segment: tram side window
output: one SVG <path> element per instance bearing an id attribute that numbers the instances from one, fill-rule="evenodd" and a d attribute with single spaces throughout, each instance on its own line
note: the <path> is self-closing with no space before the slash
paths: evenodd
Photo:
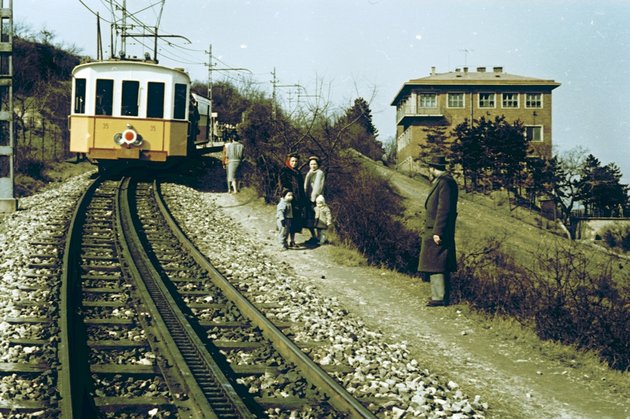
<path id="1" fill-rule="evenodd" d="M 85 106 L 86 84 L 86 79 L 75 79 L 75 86 L 74 109 L 74 113 L 79 114 L 85 114 Z"/>
<path id="2" fill-rule="evenodd" d="M 96 100 L 95 115 L 112 115 L 113 103 L 113 80 L 103 79 L 97 79 L 96 84 Z"/>
<path id="3" fill-rule="evenodd" d="M 164 102 L 165 84 L 156 82 L 149 82 L 148 85 L 147 108 L 147 118 L 164 118 Z"/>
<path id="4" fill-rule="evenodd" d="M 139 86 L 139 81 L 130 81 L 124 80 L 122 84 L 121 116 L 138 116 L 138 108 Z"/>
<path id="5" fill-rule="evenodd" d="M 187 96 L 187 84 L 175 84 L 174 109 L 174 113 L 173 115 L 174 119 L 185 119 L 185 115 Z"/>

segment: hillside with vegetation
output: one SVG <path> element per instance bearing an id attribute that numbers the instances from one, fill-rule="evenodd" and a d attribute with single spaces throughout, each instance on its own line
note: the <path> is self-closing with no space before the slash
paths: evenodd
<path id="1" fill-rule="evenodd" d="M 459 256 L 459 269 L 453 280 L 453 296 L 457 302 L 465 302 L 480 312 L 512 318 L 521 324 L 535 331 L 539 337 L 556 341 L 585 350 L 594 350 L 612 368 L 624 371 L 628 368 L 630 345 L 625 336 L 630 327 L 629 307 L 630 285 L 627 272 L 630 267 L 630 257 L 612 253 L 601 247 L 567 238 L 562 229 L 557 229 L 538 214 L 524 209 L 518 211 L 510 210 L 503 201 L 481 194 L 462 193 L 459 200 L 456 239 Z M 411 178 L 364 159 L 364 163 L 389 180 L 404 198 L 404 224 L 411 230 L 420 235 L 424 213 L 424 201 L 430 189 L 430 183 L 420 177 Z"/>
<path id="2" fill-rule="evenodd" d="M 464 169 L 458 173 L 462 189 L 458 223 L 459 270 L 454 282 L 454 297 L 485 313 L 511 317 L 534 330 L 540 337 L 598 352 L 603 360 L 614 369 L 625 370 L 630 366 L 630 345 L 624 337 L 630 327 L 627 258 L 567 238 L 567 226 L 544 217 L 536 201 L 527 197 L 544 193 L 563 201 L 571 190 L 561 182 L 568 179 L 576 190 L 573 205 L 583 201 L 590 210 L 628 211 L 628 189 L 618 181 L 621 177 L 614 165 L 602 166 L 591 156 L 581 160 L 577 173 L 568 174 L 568 165 L 558 156 L 549 161 L 536 162 L 528 156 L 526 140 L 519 126 L 499 119 L 475 121 L 471 129 L 461 126 L 454 142 L 436 141 L 428 152 L 445 152 Z M 246 167 L 247 180 L 267 202 L 276 202 L 279 193 L 278 176 L 287 152 L 297 152 L 304 156 L 319 155 L 326 174 L 326 198 L 333 212 L 338 240 L 359 250 L 370 264 L 413 274 L 417 267 L 424 198 L 429 188 L 419 192 L 415 181 L 386 168 L 385 148 L 378 140 L 367 101 L 358 97 L 351 106 L 338 113 L 331 113 L 328 103 L 309 109 L 298 118 L 276 109 L 264 94 L 249 95 L 232 86 L 224 88 L 233 100 L 224 100 L 218 114 L 235 115 L 229 104 L 235 103 L 243 109 L 237 131 L 245 145 L 249 157 Z M 614 205 L 598 197 L 604 185 L 617 192 Z M 483 147 L 474 147 L 475 141 Z"/>
<path id="3" fill-rule="evenodd" d="M 508 126 L 499 119 L 459 128 L 455 133 L 436 132 L 428 152 L 443 151 L 462 167 L 459 180 L 463 188 L 457 234 L 460 257 L 454 297 L 488 314 L 511 316 L 536 331 L 540 337 L 597 351 L 611 367 L 625 371 L 630 364 L 630 347 L 624 334 L 630 328 L 627 256 L 612 254 L 569 240 L 560 225 L 544 218 L 536 201 L 528 196 L 546 193 L 555 200 L 566 223 L 578 203 L 588 213 L 629 212 L 628 187 L 620 184 L 620 171 L 613 165 L 604 166 L 593 156 L 565 154 L 543 162 L 527 159 L 518 126 Z M 337 240 L 359 250 L 369 263 L 406 273 L 416 272 L 424 197 L 408 176 L 385 169 L 393 160 L 394 148 L 379 141 L 368 101 L 358 97 L 343 110 L 320 100 L 288 113 L 248 82 L 238 85 L 219 81 L 213 88 L 213 97 L 220 124 L 233 125 L 246 146 L 247 158 L 243 168 L 248 182 L 266 202 L 276 202 L 279 192 L 278 176 L 288 152 L 319 156 L 326 174 L 326 196 L 335 217 Z M 69 111 L 71 70 L 80 61 L 75 52 L 53 46 L 48 38 L 15 37 L 15 93 L 17 195 L 27 194 L 49 181 L 47 168 L 68 158 L 67 115 Z M 624 229 L 610 233 L 611 240 L 622 252 L 630 233 Z M 206 84 L 197 81 L 193 87 L 200 95 L 206 93 Z M 506 135 L 514 147 L 506 149 L 497 146 Z M 448 133 L 455 141 L 444 141 Z"/>
<path id="4" fill-rule="evenodd" d="M 53 34 L 45 31 L 38 34 L 33 34 L 25 30 L 17 30 L 13 45 L 13 81 L 16 193 L 18 197 L 28 195 L 59 175 L 59 164 L 71 156 L 68 150 L 69 138 L 67 118 L 70 111 L 71 75 L 73 67 L 79 64 L 80 60 L 75 49 L 53 44 Z"/>

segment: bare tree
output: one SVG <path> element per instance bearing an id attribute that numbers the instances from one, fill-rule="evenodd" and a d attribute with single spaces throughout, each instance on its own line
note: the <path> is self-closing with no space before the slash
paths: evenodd
<path id="1" fill-rule="evenodd" d="M 584 164 L 588 151 L 581 146 L 577 146 L 559 155 L 555 156 L 552 161 L 554 165 L 553 193 L 555 201 L 560 207 L 563 220 L 568 221 L 570 215 L 579 200 L 581 175 Z"/>

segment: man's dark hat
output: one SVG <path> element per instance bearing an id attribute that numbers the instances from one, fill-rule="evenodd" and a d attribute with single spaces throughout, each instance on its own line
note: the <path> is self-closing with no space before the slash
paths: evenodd
<path id="1" fill-rule="evenodd" d="M 437 168 L 439 170 L 446 170 L 447 161 L 445 156 L 441 154 L 436 154 L 431 156 L 430 161 L 429 159 L 426 163 L 431 167 Z"/>

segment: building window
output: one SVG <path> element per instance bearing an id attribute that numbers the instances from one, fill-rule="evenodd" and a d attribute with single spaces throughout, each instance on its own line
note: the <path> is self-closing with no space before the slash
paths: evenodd
<path id="1" fill-rule="evenodd" d="M 11 76 L 11 55 L 12 54 L 3 52 L 4 53 L 0 53 L 0 75 L 5 76 Z"/>
<path id="2" fill-rule="evenodd" d="M 114 81 L 109 79 L 97 79 L 96 84 L 96 92 L 95 115 L 112 115 L 113 103 L 113 89 Z"/>
<path id="3" fill-rule="evenodd" d="M 10 89 L 8 85 L 0 85 L 0 112 L 8 112 L 11 110 L 10 103 Z"/>
<path id="4" fill-rule="evenodd" d="M 494 108 L 495 106 L 495 93 L 479 93 L 479 108 Z"/>
<path id="5" fill-rule="evenodd" d="M 542 108 L 543 104 L 542 98 L 542 94 L 540 93 L 527 93 L 526 96 L 525 107 L 528 108 Z"/>
<path id="6" fill-rule="evenodd" d="M 5 43 L 11 42 L 11 19 L 6 17 L 2 17 L 4 18 L 1 18 L 0 29 L 0 42 Z"/>
<path id="7" fill-rule="evenodd" d="M 164 118 L 164 104 L 165 84 L 157 82 L 148 82 L 147 109 L 147 118 Z"/>
<path id="8" fill-rule="evenodd" d="M 124 116 L 138 116 L 139 81 L 132 81 L 124 80 L 122 84 L 121 115 Z"/>
<path id="9" fill-rule="evenodd" d="M 503 93 L 502 96 L 502 107 L 505 108 L 518 108 L 519 106 L 519 97 L 518 93 Z"/>
<path id="10" fill-rule="evenodd" d="M 6 120 L 0 120 L 0 146 L 9 146 L 11 141 L 10 134 L 10 121 Z M 0 174 L 0 177 L 8 177 L 8 175 L 6 174 Z"/>
<path id="11" fill-rule="evenodd" d="M 527 139 L 531 142 L 543 142 L 543 127 L 541 126 L 525 126 L 525 135 Z"/>
<path id="12" fill-rule="evenodd" d="M 437 108 L 437 95 L 435 94 L 419 94 L 418 97 L 419 108 Z"/>
<path id="13" fill-rule="evenodd" d="M 464 102 L 465 100 L 464 93 L 448 93 L 447 95 L 448 99 L 447 104 L 448 108 L 464 108 Z"/>

